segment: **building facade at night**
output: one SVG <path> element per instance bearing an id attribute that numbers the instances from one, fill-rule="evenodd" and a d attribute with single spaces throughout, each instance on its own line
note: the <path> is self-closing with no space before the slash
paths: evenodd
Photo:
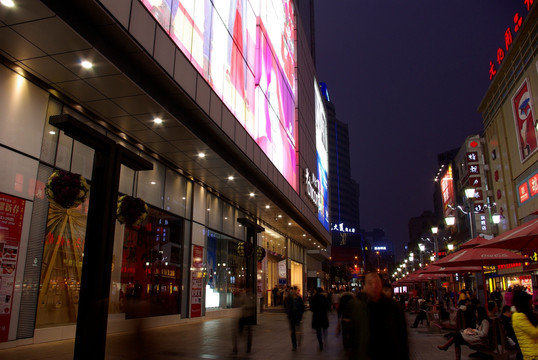
<path id="1" fill-rule="evenodd" d="M 323 254 L 331 244 L 329 210 L 327 118 L 307 40 L 292 0 L 257 1 L 107 0 L 71 1 L 68 5 L 46 0 L 32 2 L 15 0 L 13 8 L 0 5 L 0 160 L 4 173 L 0 180 L 0 263 L 2 269 L 0 294 L 6 299 L 0 318 L 0 346 L 84 337 L 82 310 L 97 309 L 94 317 L 105 320 L 93 330 L 98 334 L 131 329 L 131 319 L 144 318 L 151 327 L 177 323 L 185 318 L 215 316 L 235 306 L 234 296 L 244 288 L 256 291 L 259 302 L 270 306 L 269 291 L 276 285 L 294 285 L 305 293 L 308 257 Z M 59 170 L 82 175 L 89 184 L 89 196 L 69 210 L 48 198 L 50 176 Z M 149 208 L 146 219 L 130 227 L 115 220 L 118 195 L 142 198 Z"/>

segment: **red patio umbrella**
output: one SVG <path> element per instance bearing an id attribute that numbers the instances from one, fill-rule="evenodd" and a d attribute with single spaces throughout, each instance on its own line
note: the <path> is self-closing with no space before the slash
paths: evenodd
<path id="1" fill-rule="evenodd" d="M 479 235 L 471 240 L 461 245 L 460 248 L 464 249 L 466 248 L 470 248 L 483 244 L 488 241 L 488 240 L 483 237 Z"/>
<path id="2" fill-rule="evenodd" d="M 482 266 L 459 266 L 443 267 L 434 265 L 430 265 L 425 271 L 424 273 L 429 274 L 451 274 L 456 273 L 477 272 L 482 272 L 483 270 Z"/>
<path id="3" fill-rule="evenodd" d="M 513 229 L 503 233 L 496 237 L 478 246 L 481 248 L 498 248 L 516 250 L 523 253 L 536 251 L 538 248 L 538 219 L 534 219 Z"/>
<path id="4" fill-rule="evenodd" d="M 432 265 L 435 265 L 443 267 L 464 266 L 490 266 L 521 262 L 530 262 L 530 259 L 520 254 L 518 254 L 508 250 L 497 248 L 485 248 L 475 247 L 473 248 L 463 249 L 458 251 L 432 263 Z"/>

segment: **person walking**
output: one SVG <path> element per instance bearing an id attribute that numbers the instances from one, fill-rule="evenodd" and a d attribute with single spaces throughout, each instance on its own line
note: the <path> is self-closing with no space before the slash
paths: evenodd
<path id="1" fill-rule="evenodd" d="M 364 292 L 360 294 L 360 299 L 356 303 L 356 310 L 354 316 L 354 321 L 357 346 L 352 353 L 354 359 L 384 360 L 386 359 L 409 360 L 409 349 L 407 332 L 407 328 L 404 311 L 396 301 L 383 295 L 382 289 L 383 285 L 382 280 L 378 273 L 372 272 L 365 276 Z"/>
<path id="2" fill-rule="evenodd" d="M 512 298 L 514 307 L 516 308 L 516 312 L 512 314 L 512 325 L 524 360 L 538 359 L 538 320 L 532 309 L 531 300 L 532 302 L 532 296 L 521 290 L 514 291 L 513 298 Z"/>
<path id="3" fill-rule="evenodd" d="M 323 342 L 323 338 L 326 338 L 326 333 L 329 326 L 328 313 L 331 309 L 331 305 L 327 296 L 324 292 L 322 288 L 317 288 L 313 296 L 309 300 L 310 305 L 310 309 L 313 313 L 312 318 L 312 328 L 316 330 L 316 334 L 319 346 L 319 350 L 322 351 L 324 346 Z"/>
<path id="4" fill-rule="evenodd" d="M 289 294 L 286 298 L 286 310 L 290 328 L 292 345 L 294 352 L 297 348 L 299 342 L 300 345 L 300 335 L 298 343 L 297 337 L 297 333 L 300 332 L 300 326 L 302 319 L 304 311 L 304 303 L 301 297 L 297 295 L 297 287 L 293 287 L 289 289 Z"/>
<path id="5" fill-rule="evenodd" d="M 252 326 L 255 325 L 256 307 L 256 300 L 250 289 L 242 289 L 237 298 L 237 302 L 241 310 L 237 323 L 237 327 L 233 333 L 233 353 L 238 353 L 238 337 L 241 337 L 246 330 L 247 338 L 247 353 L 251 352 L 252 344 Z"/>

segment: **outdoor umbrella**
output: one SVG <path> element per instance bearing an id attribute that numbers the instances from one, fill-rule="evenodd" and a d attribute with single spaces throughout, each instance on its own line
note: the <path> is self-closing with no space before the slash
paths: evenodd
<path id="1" fill-rule="evenodd" d="M 463 249 L 467 248 L 471 248 L 476 246 L 481 245 L 488 241 L 488 240 L 483 237 L 479 235 L 471 240 L 467 241 L 469 242 L 464 243 L 459 247 Z"/>
<path id="2" fill-rule="evenodd" d="M 424 272 L 426 274 L 451 274 L 455 273 L 478 272 L 482 272 L 483 270 L 482 266 L 457 266 L 443 267 L 434 265 L 430 265 Z"/>
<path id="3" fill-rule="evenodd" d="M 480 248 L 497 248 L 517 250 L 523 253 L 538 251 L 538 219 L 534 219 L 513 229 L 503 233 L 498 236 L 479 245 Z"/>
<path id="4" fill-rule="evenodd" d="M 464 266 L 491 266 L 503 264 L 522 262 L 530 262 L 530 259 L 520 254 L 518 254 L 508 250 L 496 248 L 487 248 L 476 247 L 472 248 L 464 249 L 458 251 L 432 263 L 432 265 L 435 265 L 443 267 Z"/>

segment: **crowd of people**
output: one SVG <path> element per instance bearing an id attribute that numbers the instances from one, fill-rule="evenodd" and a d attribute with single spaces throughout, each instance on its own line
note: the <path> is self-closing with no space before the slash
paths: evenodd
<path id="1" fill-rule="evenodd" d="M 378 274 L 373 272 L 366 275 L 364 285 L 361 291 L 312 289 L 304 297 L 296 287 L 275 287 L 272 292 L 272 306 L 282 306 L 285 310 L 288 318 L 292 349 L 296 351 L 301 342 L 301 325 L 305 311 L 312 311 L 311 327 L 315 331 L 319 351 L 323 351 L 326 341 L 330 318 L 328 314 L 332 311 L 337 314 L 336 333 L 341 337 L 342 345 L 349 359 L 409 359 L 408 335 L 405 317 L 405 310 L 416 314 L 415 320 L 410 327 L 415 329 L 426 321 L 426 326 L 430 325 L 428 315 L 434 309 L 440 322 L 449 321 L 457 313 L 461 315 L 460 329 L 445 334 L 446 342 L 438 346 L 439 350 L 446 351 L 454 345 L 456 359 L 461 359 L 461 346 L 469 346 L 475 349 L 488 344 L 492 320 L 497 318 L 504 330 L 507 346 L 516 353 L 517 359 L 538 359 L 538 317 L 535 311 L 538 310 L 538 290 L 530 295 L 527 289 L 515 287 L 503 293 L 496 291 L 489 294 L 485 306 L 480 304 L 475 293 L 465 289 L 457 293 L 444 290 L 438 295 L 431 292 L 421 295 L 414 291 L 409 294 L 399 294 L 393 295 L 391 286 Z M 248 350 L 251 345 L 251 337 L 248 336 Z M 473 355 L 480 357 L 480 350 Z"/>

